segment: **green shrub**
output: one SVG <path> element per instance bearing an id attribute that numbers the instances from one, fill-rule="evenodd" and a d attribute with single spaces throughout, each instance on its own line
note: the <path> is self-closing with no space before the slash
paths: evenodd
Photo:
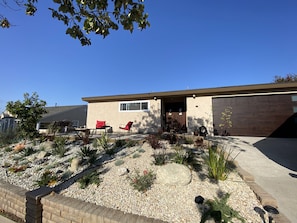
<path id="1" fill-rule="evenodd" d="M 161 151 L 163 152 L 155 153 L 153 154 L 154 162 L 155 165 L 163 165 L 167 162 L 168 158 L 168 157 L 165 152 L 166 151 Z"/>
<path id="2" fill-rule="evenodd" d="M 11 152 L 13 150 L 12 147 L 7 147 L 3 150 L 6 152 Z"/>
<path id="3" fill-rule="evenodd" d="M 159 141 L 159 137 L 156 135 L 149 135 L 147 138 L 147 140 L 150 145 L 153 149 L 157 149 L 161 148 L 161 145 Z"/>
<path id="4" fill-rule="evenodd" d="M 44 172 L 40 179 L 41 180 L 36 181 L 37 185 L 41 187 L 42 186 L 49 186 L 54 185 L 57 181 L 58 179 L 59 178 L 50 171 L 48 170 Z"/>
<path id="5" fill-rule="evenodd" d="M 119 140 L 116 140 L 114 144 L 114 148 L 121 148 L 125 146 L 126 144 L 126 140 L 121 139 L 117 139 Z"/>
<path id="6" fill-rule="evenodd" d="M 209 153 L 207 161 L 209 177 L 210 177 L 216 180 L 226 180 L 229 171 L 228 164 L 228 160 L 230 156 L 231 153 L 229 153 L 226 155 L 225 156 L 225 151 L 222 149 L 218 151 L 216 147 L 213 147 L 209 148 Z"/>
<path id="7" fill-rule="evenodd" d="M 126 141 L 126 147 L 133 147 L 137 145 L 138 145 L 138 141 L 133 140 L 129 139 L 127 140 Z"/>
<path id="8" fill-rule="evenodd" d="M 138 153 L 134 153 L 132 157 L 133 158 L 139 158 L 141 155 Z"/>
<path id="9" fill-rule="evenodd" d="M 67 153 L 67 148 L 65 146 L 66 142 L 66 138 L 64 137 L 55 137 L 54 141 L 54 145 L 53 152 L 52 150 L 53 155 L 59 155 L 57 156 L 61 157 L 65 156 L 66 151 Z"/>
<path id="10" fill-rule="evenodd" d="M 116 166 L 119 166 L 123 164 L 124 162 L 124 160 L 116 160 L 115 163 Z"/>
<path id="11" fill-rule="evenodd" d="M 156 177 L 156 175 L 152 172 L 154 171 L 149 171 L 145 170 L 143 171 L 143 175 L 140 175 L 140 172 L 137 168 L 135 171 L 135 175 L 131 177 L 128 176 L 128 180 L 129 180 L 131 185 L 132 185 L 134 189 L 138 190 L 140 192 L 146 192 L 152 185 Z"/>
<path id="12" fill-rule="evenodd" d="M 36 153 L 36 149 L 35 151 L 33 147 L 26 147 L 25 149 L 21 151 L 21 153 L 25 158 L 25 156 L 29 156 L 35 153 Z"/>
<path id="13" fill-rule="evenodd" d="M 244 218 L 240 216 L 239 212 L 231 208 L 227 203 L 227 201 L 230 196 L 231 195 L 227 193 L 221 197 L 221 199 L 216 198 L 213 200 L 209 200 L 205 202 L 208 207 L 206 211 L 202 215 L 200 223 L 205 223 L 208 219 L 212 218 L 217 222 L 225 222 L 223 223 L 233 222 L 232 219 L 235 218 L 239 220 L 243 223 L 246 222 Z"/>
<path id="14" fill-rule="evenodd" d="M 84 163 L 87 163 L 92 164 L 96 161 L 98 157 L 97 152 L 97 150 L 92 149 L 88 146 L 83 146 L 82 148 L 81 146 L 79 153 L 78 151 L 78 155 L 81 159 L 83 164 Z"/>
<path id="15" fill-rule="evenodd" d="M 101 137 L 96 139 L 98 144 L 106 151 L 109 147 L 108 142 L 109 144 L 109 139 L 106 133 L 102 133 Z"/>
<path id="16" fill-rule="evenodd" d="M 137 151 L 140 153 L 144 153 L 146 151 L 142 148 L 138 148 Z"/>
<path id="17" fill-rule="evenodd" d="M 172 161 L 179 164 L 189 165 L 193 162 L 194 158 L 194 156 L 192 152 L 191 151 L 187 151 L 180 146 L 177 146 L 174 148 L 175 152 L 173 156 Z"/>
<path id="18" fill-rule="evenodd" d="M 83 189 L 87 188 L 90 184 L 96 184 L 97 186 L 99 185 L 101 181 L 98 174 L 96 173 L 98 172 L 93 172 L 91 173 L 90 173 L 84 176 L 78 180 L 79 184 L 80 184 L 80 188 Z"/>

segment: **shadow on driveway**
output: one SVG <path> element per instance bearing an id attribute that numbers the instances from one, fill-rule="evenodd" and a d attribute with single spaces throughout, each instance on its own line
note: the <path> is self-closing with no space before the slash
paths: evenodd
<path id="1" fill-rule="evenodd" d="M 270 159 L 282 166 L 289 169 L 293 171 L 297 171 L 297 138 L 266 138 L 264 139 L 259 141 L 253 144 L 254 148 L 255 147 Z"/>

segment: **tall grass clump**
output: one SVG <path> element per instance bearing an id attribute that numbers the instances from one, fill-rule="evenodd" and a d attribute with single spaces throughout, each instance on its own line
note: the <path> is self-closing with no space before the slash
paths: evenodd
<path id="1" fill-rule="evenodd" d="M 218 150 L 217 147 L 211 147 L 208 149 L 209 153 L 206 162 L 208 166 L 208 171 L 209 177 L 214 179 L 217 180 L 222 180 L 222 181 L 226 180 L 230 169 L 228 168 L 229 158 L 231 154 L 231 152 L 230 151 L 227 155 L 225 152 L 226 151 L 222 149 Z"/>

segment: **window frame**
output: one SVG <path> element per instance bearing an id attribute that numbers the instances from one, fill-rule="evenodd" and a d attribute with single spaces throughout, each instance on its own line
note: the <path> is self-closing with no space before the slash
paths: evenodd
<path id="1" fill-rule="evenodd" d="M 150 101 L 148 100 L 136 100 L 132 101 L 123 101 L 119 102 L 119 112 L 148 112 L 150 109 Z M 127 106 L 129 104 L 136 104 L 139 103 L 140 105 L 140 109 L 134 110 L 128 110 L 129 106 Z M 142 103 L 147 103 L 147 107 L 146 109 L 142 109 Z M 121 109 L 123 104 L 125 104 L 126 105 L 126 110 L 123 110 Z"/>

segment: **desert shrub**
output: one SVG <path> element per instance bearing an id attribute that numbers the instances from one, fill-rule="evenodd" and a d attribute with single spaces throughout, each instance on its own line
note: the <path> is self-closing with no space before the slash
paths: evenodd
<path id="1" fill-rule="evenodd" d="M 96 139 L 95 138 L 92 142 L 93 149 L 94 148 L 98 148 L 99 146 L 98 140 Z"/>
<path id="2" fill-rule="evenodd" d="M 190 165 L 193 163 L 194 159 L 194 155 L 192 151 L 188 150 L 189 151 L 185 150 L 182 146 L 177 146 L 175 147 L 174 148 L 175 152 L 172 157 L 172 161 L 179 164 Z"/>
<path id="3" fill-rule="evenodd" d="M 33 147 L 27 147 L 23 150 L 22 150 L 21 154 L 25 157 L 25 156 L 29 156 L 35 153 L 36 153 L 36 149 L 35 151 Z"/>
<path id="4" fill-rule="evenodd" d="M 80 151 L 78 151 L 78 155 L 81 159 L 83 164 L 84 163 L 87 163 L 92 164 L 96 161 L 98 157 L 97 152 L 97 150 L 92 149 L 88 146 L 84 146 L 80 148 Z"/>
<path id="5" fill-rule="evenodd" d="M 139 158 L 141 155 L 138 153 L 134 153 L 132 157 L 133 158 Z"/>
<path id="6" fill-rule="evenodd" d="M 106 133 L 102 133 L 101 137 L 100 137 L 96 139 L 99 146 L 101 146 L 103 149 L 104 150 L 106 151 L 109 147 L 109 139 Z"/>
<path id="7" fill-rule="evenodd" d="M 116 166 L 119 166 L 123 164 L 124 162 L 124 160 L 119 159 L 121 160 L 116 160 L 115 163 Z"/>
<path id="8" fill-rule="evenodd" d="M 148 142 L 153 149 L 157 149 L 161 148 L 161 145 L 159 141 L 159 137 L 156 135 L 152 135 L 152 134 L 148 136 L 147 139 Z"/>
<path id="9" fill-rule="evenodd" d="M 98 186 L 100 184 L 101 180 L 98 175 L 97 172 L 92 172 L 88 174 L 79 179 L 78 181 L 80 185 L 80 188 L 83 189 L 87 188 L 90 184 L 96 184 Z"/>
<path id="10" fill-rule="evenodd" d="M 13 150 L 12 147 L 5 147 L 4 151 L 7 152 L 11 152 Z"/>
<path id="11" fill-rule="evenodd" d="M 65 145 L 66 143 L 66 138 L 64 137 L 55 137 L 54 141 L 54 145 L 53 152 L 52 150 L 53 155 L 58 155 L 59 157 L 63 157 L 67 151 L 67 149 Z"/>
<path id="12" fill-rule="evenodd" d="M 116 140 L 114 144 L 114 148 L 121 148 L 125 146 L 126 144 L 126 140 L 121 139 L 117 139 L 119 140 Z"/>
<path id="13" fill-rule="evenodd" d="M 126 141 L 126 147 L 133 147 L 137 145 L 138 145 L 138 141 L 129 139 L 127 140 Z"/>
<path id="14" fill-rule="evenodd" d="M 166 154 L 165 150 L 160 150 L 162 151 L 156 152 L 153 154 L 154 162 L 152 162 L 156 165 L 163 165 L 167 162 L 168 158 L 167 154 Z"/>
<path id="15" fill-rule="evenodd" d="M 209 154 L 206 162 L 208 166 L 208 170 L 209 176 L 210 177 L 216 180 L 226 180 L 227 177 L 230 170 L 228 167 L 229 159 L 231 152 L 229 152 L 226 156 L 225 151 L 226 150 L 222 149 L 218 150 L 217 147 L 211 147 L 207 150 L 209 150 Z"/>
<path id="16" fill-rule="evenodd" d="M 213 200 L 208 200 L 205 202 L 207 206 L 207 207 L 206 211 L 202 215 L 200 223 L 205 223 L 208 219 L 212 218 L 217 222 L 225 222 L 223 223 L 233 222 L 232 220 L 235 218 L 239 220 L 243 223 L 246 222 L 244 218 L 240 216 L 239 212 L 235 210 L 227 204 L 227 201 L 230 196 L 230 194 L 226 193 L 228 194 L 223 195 L 220 199 L 216 198 Z"/>
<path id="17" fill-rule="evenodd" d="M 40 179 L 36 181 L 36 184 L 41 187 L 42 186 L 49 186 L 53 185 L 57 182 L 58 178 L 56 175 L 51 172 L 51 171 L 48 170 L 44 172 Z"/>
<path id="18" fill-rule="evenodd" d="M 142 148 L 138 148 L 137 151 L 140 153 L 144 153 L 146 151 Z"/>
<path id="19" fill-rule="evenodd" d="M 131 176 L 128 176 L 128 180 L 129 180 L 131 185 L 132 185 L 134 189 L 138 190 L 140 192 L 146 192 L 152 185 L 156 177 L 156 175 L 151 170 L 149 171 L 145 170 L 143 171 L 143 175 L 141 175 L 139 170 L 137 168 L 134 175 L 130 177 Z"/>

